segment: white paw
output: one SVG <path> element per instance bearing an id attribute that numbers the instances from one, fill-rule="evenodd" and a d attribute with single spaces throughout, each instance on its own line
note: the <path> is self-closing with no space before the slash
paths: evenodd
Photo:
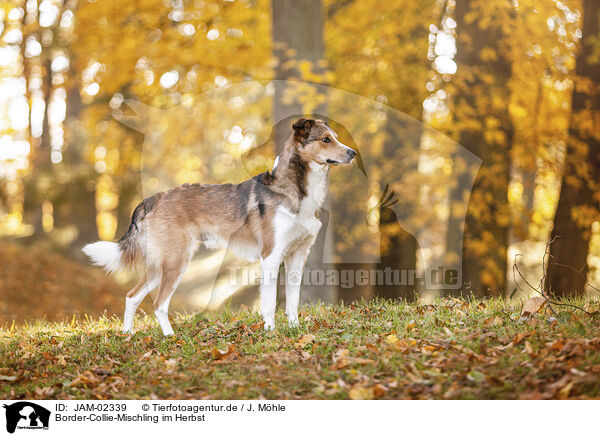
<path id="1" fill-rule="evenodd" d="M 275 328 L 275 324 L 274 320 L 264 321 L 264 330 L 269 331 L 273 331 Z"/>
<path id="2" fill-rule="evenodd" d="M 288 323 L 289 327 L 294 328 L 298 327 L 299 324 L 297 316 L 288 316 Z"/>

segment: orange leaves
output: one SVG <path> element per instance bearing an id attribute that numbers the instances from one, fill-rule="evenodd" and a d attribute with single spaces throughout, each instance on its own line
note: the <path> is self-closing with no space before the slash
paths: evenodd
<path id="1" fill-rule="evenodd" d="M 236 346 L 231 344 L 227 344 L 222 347 L 213 347 L 211 350 L 211 356 L 213 359 L 213 363 L 222 363 L 230 361 L 235 359 L 240 354 L 236 350 Z"/>
<path id="2" fill-rule="evenodd" d="M 599 319 L 593 316 L 566 317 L 559 314 L 554 321 L 538 316 L 528 319 L 520 316 L 522 307 L 514 302 L 507 304 L 499 300 L 450 300 L 432 305 L 396 303 L 384 305 L 322 306 L 307 309 L 305 329 L 298 333 L 284 329 L 265 333 L 257 315 L 241 311 L 227 317 L 211 313 L 187 320 L 182 316 L 178 320 L 181 334 L 174 338 L 161 339 L 154 325 L 143 327 L 136 334 L 123 337 L 109 334 L 105 321 L 94 326 L 67 328 L 64 333 L 51 335 L 31 329 L 6 334 L 14 337 L 14 346 L 0 345 L 0 354 L 6 356 L 6 364 L 0 365 L 0 392 L 13 397 L 21 392 L 26 396 L 40 398 L 116 398 L 150 396 L 177 398 L 237 398 L 360 399 L 504 398 L 585 398 L 597 396 L 597 381 L 600 376 L 600 365 L 595 359 L 600 350 Z M 596 311 L 599 303 L 591 301 L 589 311 Z M 197 383 L 193 380 L 210 380 L 210 383 Z M 115 321 L 115 333 L 121 323 Z"/>

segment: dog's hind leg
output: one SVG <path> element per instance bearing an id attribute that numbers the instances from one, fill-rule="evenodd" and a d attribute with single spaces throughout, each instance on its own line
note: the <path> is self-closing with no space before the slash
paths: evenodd
<path id="1" fill-rule="evenodd" d="M 174 333 L 168 318 L 168 310 L 171 298 L 184 275 L 194 251 L 193 244 L 187 240 L 188 247 L 183 246 L 181 251 L 172 258 L 163 262 L 162 274 L 162 278 L 159 290 L 154 300 L 154 311 L 160 326 L 165 336 L 171 335 Z"/>
<path id="2" fill-rule="evenodd" d="M 127 295 L 124 315 L 123 330 L 124 333 L 131 333 L 133 329 L 134 316 L 137 309 L 147 294 L 151 292 L 158 285 L 160 277 L 158 271 L 148 268 L 146 275 L 139 282 Z"/>

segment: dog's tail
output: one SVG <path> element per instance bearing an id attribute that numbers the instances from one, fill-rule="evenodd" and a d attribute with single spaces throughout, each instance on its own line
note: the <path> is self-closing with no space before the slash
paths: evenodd
<path id="1" fill-rule="evenodd" d="M 101 266 L 108 272 L 112 273 L 125 267 L 127 268 L 131 267 L 145 256 L 145 244 L 142 243 L 143 238 L 142 229 L 140 225 L 146 215 L 152 208 L 155 202 L 152 197 L 141 202 L 136 208 L 133 213 L 130 225 L 128 229 L 118 242 L 99 241 L 85 245 L 82 250 L 91 260 L 94 265 Z"/>

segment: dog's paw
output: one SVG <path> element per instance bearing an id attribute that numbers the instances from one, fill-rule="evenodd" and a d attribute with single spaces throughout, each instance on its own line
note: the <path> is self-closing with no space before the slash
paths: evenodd
<path id="1" fill-rule="evenodd" d="M 271 331 L 275 330 L 275 324 L 274 320 L 270 321 L 265 321 L 264 324 L 264 330 L 267 331 Z"/>
<path id="2" fill-rule="evenodd" d="M 289 317 L 288 320 L 288 324 L 290 328 L 296 328 L 300 325 L 299 324 L 297 317 Z"/>

